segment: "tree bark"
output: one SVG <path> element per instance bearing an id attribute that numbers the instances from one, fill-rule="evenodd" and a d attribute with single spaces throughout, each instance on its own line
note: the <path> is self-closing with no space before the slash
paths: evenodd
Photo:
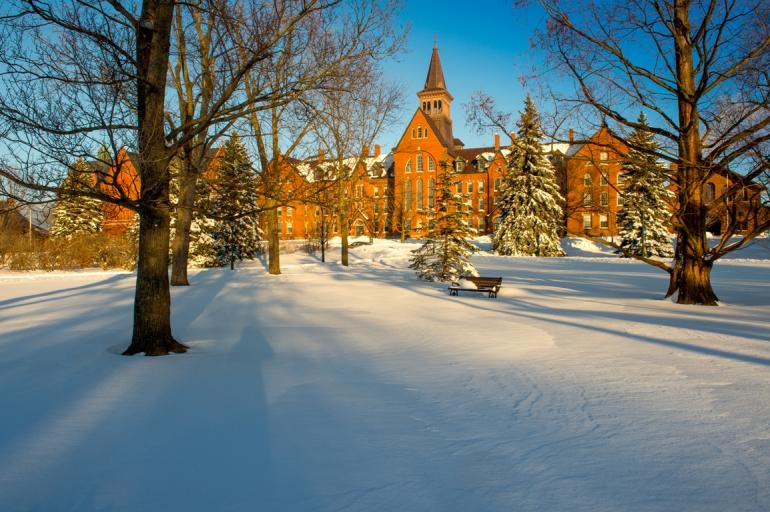
<path id="1" fill-rule="evenodd" d="M 198 177 L 199 173 L 194 163 L 198 160 L 194 151 L 186 147 L 183 157 L 184 162 L 182 171 L 179 177 L 179 194 L 176 212 L 176 225 L 175 234 L 172 245 L 172 263 L 171 286 L 189 286 L 187 270 L 189 257 L 190 236 Z"/>
<path id="2" fill-rule="evenodd" d="M 171 307 L 168 272 L 169 254 L 169 152 L 166 147 L 164 132 L 164 113 L 166 80 L 169 58 L 170 35 L 174 0 L 144 0 L 141 18 L 137 26 L 136 49 L 138 67 L 137 100 L 139 171 L 141 180 L 139 245 L 132 342 L 123 354 L 130 355 L 143 352 L 147 355 L 163 355 L 173 352 L 184 352 L 188 348 L 174 340 L 171 330 Z"/>
<path id="3" fill-rule="evenodd" d="M 281 275 L 280 260 L 280 250 L 279 225 L 278 212 L 272 200 L 268 200 L 268 204 L 269 208 L 266 213 L 267 217 L 268 247 L 268 273 L 274 275 Z"/>
<path id="4" fill-rule="evenodd" d="M 680 219 L 678 223 L 678 249 L 681 253 L 681 271 L 671 276 L 678 281 L 678 289 L 677 304 L 703 304 L 712 305 L 718 302 L 710 283 L 711 262 L 706 260 L 708 248 L 706 233 L 706 209 L 703 201 L 701 187 L 704 170 L 702 166 L 702 149 L 699 132 L 699 118 L 696 99 L 695 71 L 693 67 L 693 47 L 690 35 L 689 0 L 674 0 L 674 21 L 673 25 L 676 61 L 676 72 L 679 85 L 678 108 L 680 133 L 679 138 L 679 160 L 678 164 Z"/>

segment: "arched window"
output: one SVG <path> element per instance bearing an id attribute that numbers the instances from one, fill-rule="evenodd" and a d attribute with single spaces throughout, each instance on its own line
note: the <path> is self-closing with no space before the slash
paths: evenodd
<path id="1" fill-rule="evenodd" d="M 428 207 L 432 209 L 433 208 L 435 207 L 435 179 L 431 178 L 429 179 L 428 188 L 429 188 L 428 193 Z"/>
<path id="2" fill-rule="evenodd" d="M 585 188 L 586 187 L 591 187 L 592 185 L 592 179 L 590 174 L 588 173 L 587 172 L 584 176 L 583 180 Z"/>
<path id="3" fill-rule="evenodd" d="M 410 173 L 412 168 L 412 164 L 411 157 L 407 162 L 405 168 L 405 173 Z"/>
<path id="4" fill-rule="evenodd" d="M 417 198 L 417 209 L 421 211 L 424 207 L 423 192 L 423 181 L 421 178 L 417 180 L 417 188 L 416 192 Z"/>
<path id="5" fill-rule="evenodd" d="M 715 198 L 716 186 L 712 183 L 705 183 L 703 191 L 703 200 L 706 204 L 712 202 Z"/>
<path id="6" fill-rule="evenodd" d="M 428 170 L 431 171 L 435 171 L 435 161 L 431 158 L 433 157 L 428 156 Z"/>
<path id="7" fill-rule="evenodd" d="M 404 183 L 404 210 L 409 212 L 412 208 L 412 193 L 411 180 L 407 179 Z"/>
<path id="8" fill-rule="evenodd" d="M 442 109 L 442 100 L 438 100 L 438 111 L 441 111 Z"/>
<path id="9" fill-rule="evenodd" d="M 417 162 L 416 166 L 417 168 L 417 172 L 423 172 L 423 156 L 420 154 L 418 154 L 416 158 Z"/>

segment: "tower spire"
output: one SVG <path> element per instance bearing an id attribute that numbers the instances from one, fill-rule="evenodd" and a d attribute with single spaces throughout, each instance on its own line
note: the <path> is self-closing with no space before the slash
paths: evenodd
<path id="1" fill-rule="evenodd" d="M 434 35 L 434 45 L 423 90 L 416 94 L 420 100 L 421 110 L 435 123 L 435 127 L 448 147 L 453 148 L 454 141 L 452 133 L 451 108 L 452 96 L 447 89 L 439 54 L 437 40 L 437 35 Z"/>

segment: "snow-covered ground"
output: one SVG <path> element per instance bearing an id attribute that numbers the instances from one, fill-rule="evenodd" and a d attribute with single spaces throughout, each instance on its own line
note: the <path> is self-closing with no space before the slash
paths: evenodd
<path id="1" fill-rule="evenodd" d="M 417 281 L 406 267 L 410 245 L 386 241 L 354 249 L 350 269 L 339 266 L 334 250 L 327 265 L 299 252 L 283 257 L 283 276 L 266 276 L 262 263 L 193 272 L 191 288 L 173 289 L 174 334 L 193 348 L 188 354 L 158 358 L 118 356 L 130 338 L 133 276 L 127 273 L 0 274 L 0 510 L 5 511 L 690 511 L 770 511 L 770 247 L 766 238 L 715 266 L 713 279 L 722 307 L 682 307 L 659 299 L 667 284 L 665 273 L 639 263 L 620 259 L 582 240 L 567 241 L 568 259 L 510 258 L 481 254 L 473 259 L 483 275 L 502 275 L 505 283 L 497 300 L 477 294 L 450 297 L 442 285 Z"/>

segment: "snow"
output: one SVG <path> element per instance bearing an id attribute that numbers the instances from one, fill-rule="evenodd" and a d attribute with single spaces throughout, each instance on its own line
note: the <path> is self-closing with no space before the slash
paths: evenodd
<path id="1" fill-rule="evenodd" d="M 581 239 L 564 241 L 569 258 L 518 258 L 479 253 L 472 259 L 482 275 L 504 277 L 498 300 L 478 294 L 450 297 L 445 285 L 418 280 L 406 264 L 417 242 L 378 241 L 351 250 L 351 268 L 340 267 L 338 250 L 331 248 L 327 264 L 300 252 L 282 256 L 284 274 L 270 277 L 260 261 L 233 270 L 209 269 L 191 272 L 192 287 L 173 288 L 174 334 L 193 348 L 188 354 L 156 358 L 118 356 L 129 343 L 134 280 L 132 273 L 0 273 L 0 511 L 236 511 L 251 510 L 280 511 L 757 511 L 770 509 L 770 252 L 765 238 L 714 266 L 713 280 L 722 307 L 677 306 L 660 299 L 667 283 L 665 273 L 633 260 L 615 258 Z"/>

